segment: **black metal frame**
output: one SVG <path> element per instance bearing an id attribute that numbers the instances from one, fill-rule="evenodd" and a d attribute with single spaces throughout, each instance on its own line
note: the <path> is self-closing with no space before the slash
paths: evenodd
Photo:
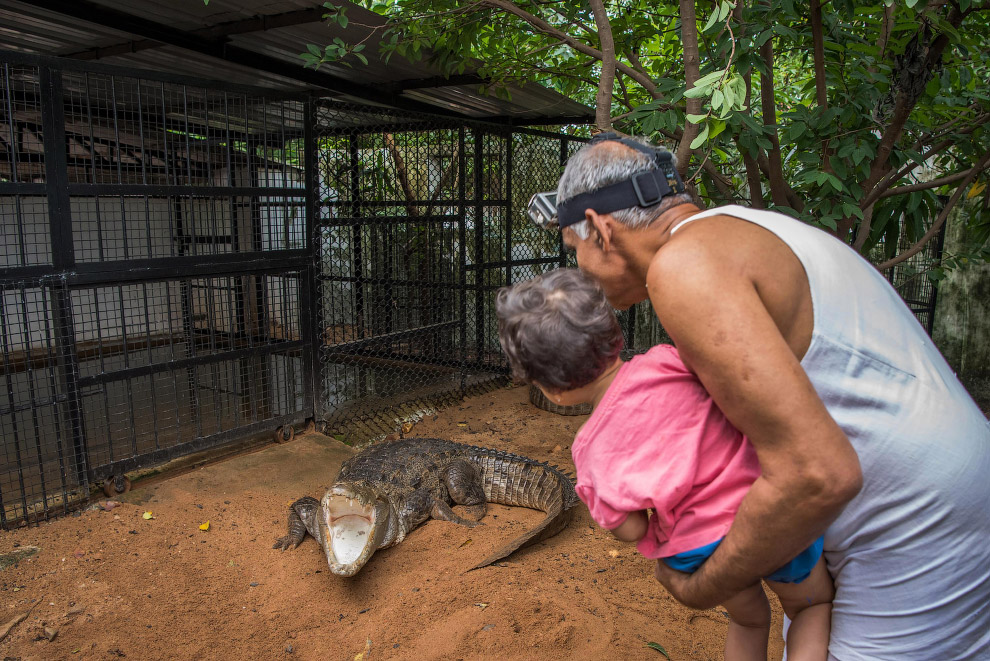
<path id="1" fill-rule="evenodd" d="M 308 95 L 284 95 L 190 78 L 13 53 L 0 53 L 0 123 L 8 133 L 0 138 L 0 201 L 11 202 L 3 226 L 17 229 L 19 246 L 0 268 L 0 372 L 7 394 L 0 401 L 0 431 L 4 439 L 0 465 L 0 528 L 48 517 L 87 499 L 92 484 L 113 475 L 305 420 L 314 413 L 312 194 L 305 181 L 287 185 L 292 167 L 270 159 L 267 152 L 300 141 L 311 174 L 312 101 Z M 37 216 L 26 217 L 27 200 L 45 200 L 48 227 L 41 236 Z M 41 141 L 41 153 L 28 153 L 19 137 L 28 133 Z M 300 210 L 301 227 L 289 226 L 290 210 Z M 33 80 L 31 89 L 16 87 L 25 76 Z M 230 103 L 244 114 L 224 113 Z M 123 253 L 106 256 L 113 244 Z M 276 249 L 264 250 L 264 236 Z M 291 107 L 295 123 L 285 120 Z M 147 107 L 156 98 L 162 107 Z"/>

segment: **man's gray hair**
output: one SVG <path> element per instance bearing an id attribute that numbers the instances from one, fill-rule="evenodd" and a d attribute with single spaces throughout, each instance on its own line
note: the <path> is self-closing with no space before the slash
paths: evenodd
<path id="1" fill-rule="evenodd" d="M 607 141 L 584 146 L 569 159 L 558 185 L 557 196 L 558 204 L 586 192 L 593 191 L 629 178 L 635 173 L 657 169 L 655 161 L 645 154 L 619 142 Z M 692 200 L 689 193 L 681 193 L 665 197 L 658 203 L 649 207 L 634 206 L 610 213 L 616 220 L 631 228 L 639 228 L 647 226 L 669 208 Z M 584 240 L 589 236 L 589 223 L 585 220 L 569 226 Z M 655 149 L 663 149 L 654 146 L 644 139 L 636 138 L 638 142 Z M 676 158 L 672 162 L 676 167 Z"/>
<path id="2" fill-rule="evenodd" d="M 614 363 L 623 345 L 621 328 L 600 284 L 592 277 L 577 269 L 562 268 L 499 290 L 496 297 L 499 339 L 516 381 L 536 383 L 546 388 L 563 391 L 579 388 L 592 382 Z"/>

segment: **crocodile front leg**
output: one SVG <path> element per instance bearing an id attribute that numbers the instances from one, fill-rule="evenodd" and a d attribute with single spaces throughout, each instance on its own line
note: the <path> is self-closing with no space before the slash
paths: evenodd
<path id="1" fill-rule="evenodd" d="M 319 527 L 316 521 L 320 506 L 319 501 L 314 498 L 306 496 L 296 501 L 290 506 L 288 520 L 288 534 L 278 539 L 273 546 L 274 549 L 286 550 L 296 548 L 303 540 L 307 532 L 311 535 L 322 545 Z"/>
<path id="2" fill-rule="evenodd" d="M 427 488 L 418 489 L 407 496 L 403 503 L 401 510 L 401 515 L 403 522 L 403 530 L 407 533 L 429 518 L 453 522 L 468 527 L 480 526 L 479 522 L 465 519 L 457 515 L 446 502 L 434 497 Z"/>
<path id="3" fill-rule="evenodd" d="M 456 459 L 446 466 L 442 472 L 441 477 L 453 502 L 464 507 L 468 514 L 473 520 L 478 521 L 487 513 L 487 501 L 480 472 L 474 464 L 464 459 Z"/>

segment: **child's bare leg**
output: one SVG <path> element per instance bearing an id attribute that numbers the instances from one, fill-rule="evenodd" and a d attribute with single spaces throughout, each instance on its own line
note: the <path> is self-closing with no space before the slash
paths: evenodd
<path id="1" fill-rule="evenodd" d="M 722 604 L 730 617 L 725 650 L 725 661 L 766 661 L 771 613 L 769 603 L 761 584 L 757 583 L 739 593 Z"/>
<path id="2" fill-rule="evenodd" d="M 787 636 L 787 661 L 824 661 L 827 657 L 827 653 L 830 630 L 831 604 L 834 594 L 834 585 L 825 565 L 824 559 L 820 558 L 809 576 L 800 583 L 781 583 L 767 580 L 767 584 L 778 596 L 785 612 L 792 621 Z"/>

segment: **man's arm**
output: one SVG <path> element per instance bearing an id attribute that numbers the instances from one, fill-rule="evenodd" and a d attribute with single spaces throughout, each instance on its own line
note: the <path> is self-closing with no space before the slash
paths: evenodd
<path id="1" fill-rule="evenodd" d="M 609 531 L 620 541 L 631 542 L 637 542 L 645 536 L 648 523 L 648 518 L 645 511 L 641 510 L 630 512 L 621 525 Z"/>
<path id="2" fill-rule="evenodd" d="M 858 492 L 862 479 L 857 455 L 843 432 L 832 419 L 764 304 L 752 279 L 746 276 L 745 257 L 731 256 L 731 248 L 709 251 L 704 241 L 713 239 L 701 234 L 698 241 L 684 241 L 664 247 L 650 269 L 647 282 L 653 306 L 684 360 L 697 375 L 728 419 L 747 436 L 757 452 L 762 473 L 748 492 L 727 535 L 711 557 L 693 575 L 680 574 L 658 563 L 657 577 L 681 603 L 697 608 L 711 608 L 782 566 L 815 540 Z"/>

